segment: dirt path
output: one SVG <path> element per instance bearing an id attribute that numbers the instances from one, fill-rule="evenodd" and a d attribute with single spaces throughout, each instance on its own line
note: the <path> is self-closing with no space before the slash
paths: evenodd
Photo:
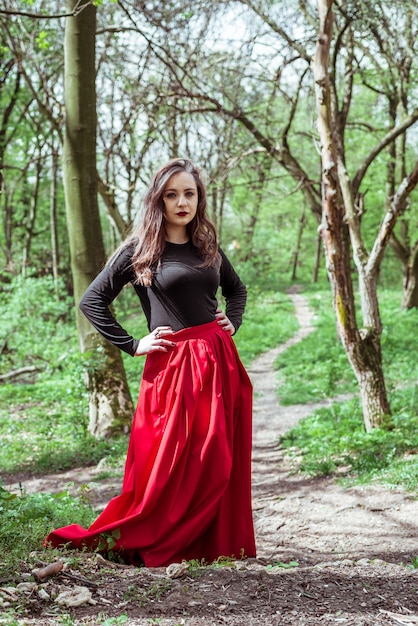
<path id="1" fill-rule="evenodd" d="M 331 478 L 315 479 L 293 474 L 277 442 L 278 437 L 321 404 L 281 407 L 277 395 L 273 364 L 278 354 L 312 332 L 311 315 L 305 300 L 300 294 L 291 294 L 301 329 L 291 340 L 257 359 L 248 370 L 254 386 L 253 501 L 258 553 L 258 558 L 221 568 L 199 568 L 178 579 L 171 580 L 163 568 L 149 570 L 106 568 L 94 557 L 86 556 L 81 572 L 96 581 L 92 592 L 95 605 L 84 604 L 69 610 L 76 624 L 102 624 L 98 616 L 108 616 L 109 624 L 121 623 L 136 626 L 214 626 L 220 624 L 251 626 L 273 626 L 285 624 L 316 626 L 340 624 L 355 626 L 418 624 L 418 569 L 411 568 L 411 559 L 418 556 L 418 508 L 416 499 L 400 490 L 389 490 L 376 486 L 342 489 Z M 51 476 L 25 483 L 26 490 L 58 491 L 66 487 L 72 481 L 75 485 L 92 481 L 92 493 L 99 507 L 120 490 L 121 477 L 97 481 L 97 470 L 81 469 L 74 472 Z M 46 601 L 35 603 L 32 597 L 27 620 L 13 623 L 43 625 L 62 623 L 51 616 L 51 604 Z"/>
<path id="2" fill-rule="evenodd" d="M 361 558 L 380 559 L 391 562 L 410 562 L 411 557 L 418 554 L 418 506 L 416 500 L 400 490 L 388 490 L 379 486 L 342 489 L 331 478 L 315 479 L 292 475 L 290 468 L 277 444 L 278 437 L 317 408 L 333 402 L 332 400 L 308 405 L 281 406 L 277 395 L 273 365 L 277 356 L 312 332 L 311 314 L 304 297 L 293 293 L 292 297 L 300 327 L 299 332 L 289 341 L 257 359 L 249 370 L 254 386 L 255 395 L 254 410 L 253 471 L 254 506 L 258 540 L 258 554 L 264 558 L 286 560 L 286 556 L 311 564 L 340 558 L 357 560 Z M 334 400 L 342 400 L 343 395 Z"/>

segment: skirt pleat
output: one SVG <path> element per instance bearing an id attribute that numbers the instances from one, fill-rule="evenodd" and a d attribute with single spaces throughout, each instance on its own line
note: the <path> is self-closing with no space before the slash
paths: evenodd
<path id="1" fill-rule="evenodd" d="M 167 353 L 154 352 L 147 356 L 138 402 L 132 426 L 121 494 L 111 500 L 104 510 L 87 530 L 76 524 L 55 530 L 48 535 L 46 542 L 56 547 L 63 545 L 118 554 L 125 562 L 142 563 L 149 567 L 165 566 L 173 562 L 195 559 L 211 562 L 222 556 L 240 558 L 256 556 L 251 505 L 251 481 L 252 385 L 239 357 L 233 339 L 214 322 L 182 330 L 174 334 L 175 348 Z"/>

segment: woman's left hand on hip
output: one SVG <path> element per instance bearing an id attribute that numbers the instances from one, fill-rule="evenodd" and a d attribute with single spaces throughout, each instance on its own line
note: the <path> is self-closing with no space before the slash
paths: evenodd
<path id="1" fill-rule="evenodd" d="M 235 329 L 233 325 L 229 319 L 226 315 L 222 310 L 218 308 L 216 312 L 215 316 L 218 321 L 218 323 L 221 327 L 224 330 L 228 332 L 232 335 L 235 333 Z"/>

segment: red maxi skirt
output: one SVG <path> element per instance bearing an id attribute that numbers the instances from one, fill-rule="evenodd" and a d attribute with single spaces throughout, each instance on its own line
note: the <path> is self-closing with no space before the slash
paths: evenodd
<path id="1" fill-rule="evenodd" d="M 122 493 L 111 501 L 88 530 L 76 524 L 54 530 L 45 540 L 46 544 L 107 552 L 111 550 L 125 561 L 152 567 L 165 566 L 173 562 L 195 559 L 211 562 L 221 556 L 239 558 L 256 556 L 251 504 L 252 385 L 239 357 L 232 337 L 215 322 L 184 329 L 174 334 L 175 348 L 168 353 L 156 352 L 147 355 L 138 402 L 132 426 L 127 456 Z"/>

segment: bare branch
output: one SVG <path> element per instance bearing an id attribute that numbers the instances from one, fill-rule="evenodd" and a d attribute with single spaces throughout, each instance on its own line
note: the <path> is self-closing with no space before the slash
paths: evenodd
<path id="1" fill-rule="evenodd" d="M 295 116 L 300 95 L 301 95 L 301 88 L 306 75 L 310 69 L 308 66 L 302 74 L 300 78 L 298 83 L 298 87 L 296 90 L 296 96 L 293 101 L 291 105 L 291 109 L 289 115 L 288 121 L 283 131 L 282 136 L 287 139 L 288 134 Z"/>
<path id="2" fill-rule="evenodd" d="M 395 224 L 400 215 L 406 210 L 410 193 L 414 190 L 418 183 L 418 160 L 413 170 L 401 183 L 383 220 L 381 225 L 367 264 L 367 270 L 370 274 L 377 269 L 383 257 L 387 243 L 392 235 Z"/>
<path id="3" fill-rule="evenodd" d="M 396 235 L 394 231 L 392 231 L 389 243 L 395 254 L 400 260 L 402 264 L 406 266 L 408 264 L 410 251 L 408 247 L 401 242 Z"/>
<path id="4" fill-rule="evenodd" d="M 83 3 L 79 0 L 74 8 L 72 12 L 50 15 L 52 14 L 44 14 L 27 12 L 25 11 L 4 9 L 0 8 L 0 15 L 5 15 L 20 16 L 27 17 L 35 19 L 54 19 L 68 17 L 74 17 L 78 15 L 87 7 L 92 4 L 93 0 L 88 0 L 87 2 Z"/>
<path id="5" fill-rule="evenodd" d="M 418 120 L 418 109 L 415 109 L 412 114 L 407 117 L 400 125 L 390 130 L 382 140 L 371 150 L 362 163 L 353 179 L 352 186 L 354 198 L 358 194 L 361 183 L 369 167 L 378 154 L 382 151 L 399 136 L 403 133 Z"/>
<path id="6" fill-rule="evenodd" d="M 6 380 L 18 378 L 24 374 L 29 373 L 34 373 L 39 372 L 42 370 L 41 369 L 35 366 L 25 366 L 27 367 L 18 368 L 20 369 L 10 371 L 4 374 L 0 375 L 0 382 L 6 381 Z"/>
<path id="7" fill-rule="evenodd" d="M 116 202 L 114 193 L 110 186 L 104 182 L 98 172 L 97 174 L 98 191 L 106 207 L 107 211 L 113 222 L 118 232 L 122 237 L 126 237 L 127 225 L 124 221 L 120 213 Z"/>
<path id="8" fill-rule="evenodd" d="M 242 4 L 246 5 L 260 17 L 274 32 L 278 34 L 286 41 L 290 48 L 296 50 L 300 55 L 304 59 L 310 64 L 312 59 L 311 60 L 311 55 L 309 55 L 304 47 L 294 38 L 290 37 L 288 33 L 285 31 L 263 11 L 260 7 L 256 6 L 252 0 L 241 0 Z"/>

